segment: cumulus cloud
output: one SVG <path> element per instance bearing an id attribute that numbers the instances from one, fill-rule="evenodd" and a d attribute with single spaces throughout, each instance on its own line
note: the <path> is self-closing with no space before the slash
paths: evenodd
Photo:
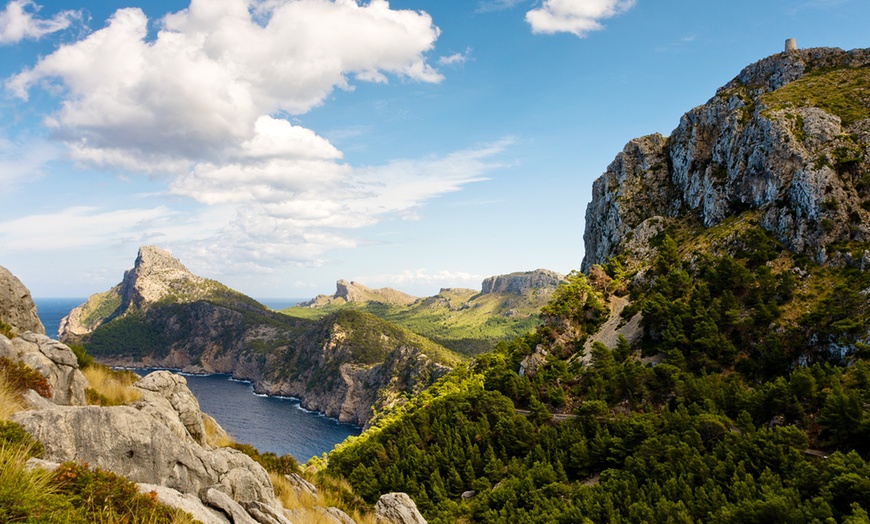
<path id="1" fill-rule="evenodd" d="M 67 10 L 63 11 L 48 19 L 40 19 L 33 16 L 40 10 L 40 6 L 29 0 L 12 0 L 0 14 L 0 45 L 17 43 L 25 39 L 36 40 L 48 34 L 54 33 L 68 28 L 72 23 L 81 19 L 80 12 Z"/>
<path id="2" fill-rule="evenodd" d="M 157 20 L 158 34 L 149 38 L 149 20 L 139 8 L 118 9 L 104 27 L 71 44 L 63 46 L 6 81 L 6 88 L 24 102 L 38 86 L 62 97 L 60 109 L 44 122 L 65 145 L 71 158 L 86 166 L 167 176 L 168 195 L 192 199 L 218 218 L 211 228 L 192 228 L 184 234 L 168 235 L 179 255 L 205 259 L 215 267 L 262 271 L 288 264 L 320 264 L 329 250 L 355 247 L 359 241 L 349 232 L 391 217 L 414 218 L 416 209 L 429 199 L 483 179 L 509 140 L 432 158 L 394 161 L 381 166 L 354 167 L 344 163 L 342 153 L 324 137 L 287 119 L 286 115 L 301 114 L 323 103 L 334 89 L 352 90 L 354 82 L 386 82 L 391 78 L 434 83 L 443 78 L 425 57 L 440 34 L 427 13 L 392 9 L 385 0 L 372 0 L 362 4 L 349 0 L 193 0 L 188 8 Z M 131 216 L 118 216 L 78 207 L 59 219 L 77 223 L 102 219 L 128 225 Z M 165 221 L 148 233 L 157 236 L 172 224 Z M 467 54 L 444 58 L 443 64 L 460 63 Z M 106 233 L 120 237 L 126 229 L 120 226 Z"/>
<path id="3" fill-rule="evenodd" d="M 526 21 L 531 25 L 533 33 L 539 33 L 552 34 L 562 32 L 572 33 L 581 38 L 586 36 L 589 32 L 602 29 L 600 21 L 623 13 L 633 7 L 635 0 L 545 0 L 541 7 L 527 12 Z"/>
<path id="4" fill-rule="evenodd" d="M 254 137 L 260 117 L 282 113 L 301 114 L 320 104 L 334 88 L 352 89 L 351 80 L 382 82 L 390 75 L 425 82 L 439 82 L 442 76 L 427 63 L 424 54 L 432 48 L 439 32 L 426 13 L 391 10 L 386 0 L 374 0 L 362 6 L 353 1 L 193 0 L 189 8 L 162 18 L 156 39 L 147 40 L 148 19 L 139 8 L 118 9 L 104 27 L 76 43 L 64 46 L 7 81 L 7 89 L 24 100 L 33 86 L 47 84 L 66 92 L 62 108 L 46 122 L 70 146 L 74 158 L 97 165 L 143 171 L 176 171 L 184 165 L 202 161 L 223 162 Z"/>

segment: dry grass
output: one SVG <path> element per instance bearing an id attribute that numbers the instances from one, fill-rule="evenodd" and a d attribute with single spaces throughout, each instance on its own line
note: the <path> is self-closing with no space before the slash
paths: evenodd
<path id="1" fill-rule="evenodd" d="M 336 507 L 348 514 L 357 524 L 376 524 L 374 513 L 366 513 L 346 508 L 344 504 L 327 490 L 319 489 L 316 496 L 306 492 L 296 490 L 284 476 L 276 473 L 269 473 L 275 492 L 276 498 L 280 501 L 284 508 L 295 513 L 295 520 L 297 521 L 315 524 L 329 524 L 336 521 L 316 508 Z M 351 489 L 349 484 L 344 486 L 349 492 Z"/>
<path id="2" fill-rule="evenodd" d="M 203 414 L 203 419 L 206 435 L 206 443 L 213 448 L 226 447 L 232 446 L 235 442 L 232 437 L 227 434 L 225 430 L 210 416 L 204 413 Z"/>
<path id="3" fill-rule="evenodd" d="M 88 403 L 98 405 L 123 405 L 133 403 L 141 398 L 141 392 L 131 386 L 134 380 L 129 374 L 115 371 L 107 367 L 98 365 L 91 365 L 82 371 L 90 385 L 88 396 Z"/>
<path id="4" fill-rule="evenodd" d="M 21 410 L 26 409 L 21 397 L 7 382 L 4 374 L 0 373 L 0 421 L 7 421 L 11 415 Z"/>

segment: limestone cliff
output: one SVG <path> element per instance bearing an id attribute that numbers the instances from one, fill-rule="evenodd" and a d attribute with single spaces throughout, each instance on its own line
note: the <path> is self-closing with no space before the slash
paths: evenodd
<path id="1" fill-rule="evenodd" d="M 558 285 L 564 281 L 565 276 L 556 272 L 544 269 L 538 269 L 538 270 L 526 272 L 517 272 L 505 275 L 489 277 L 483 281 L 481 294 L 504 293 L 518 295 L 523 295 L 530 291 L 535 291 L 552 292 Z"/>
<path id="2" fill-rule="evenodd" d="M 89 353 L 104 363 L 123 366 L 166 367 L 201 373 L 228 373 L 239 379 L 251 380 L 258 392 L 299 397 L 303 406 L 357 425 L 367 424 L 374 406 L 378 411 L 397 399 L 428 386 L 459 359 L 435 344 L 372 317 L 327 317 L 318 321 L 290 317 L 269 310 L 256 301 L 217 282 L 194 275 L 166 251 L 155 247 L 142 247 L 133 268 L 125 273 L 122 282 L 107 292 L 94 295 L 71 313 L 61 328 L 63 340 L 82 341 Z M 364 286 L 346 285 L 345 296 L 351 298 L 365 292 Z"/>
<path id="3" fill-rule="evenodd" d="M 375 302 L 392 305 L 409 305 L 415 303 L 419 298 L 391 288 L 372 289 L 356 282 L 349 282 L 345 280 L 338 280 L 336 284 L 336 293 L 332 295 L 319 295 L 310 301 L 300 304 L 303 307 L 319 307 L 336 304 L 344 304 L 352 302 Z"/>
<path id="4" fill-rule="evenodd" d="M 820 48 L 791 51 L 771 56 L 747 67 L 705 104 L 686 113 L 670 136 L 651 135 L 630 141 L 593 186 L 593 196 L 586 213 L 584 272 L 611 256 L 624 253 L 641 260 L 649 257 L 649 240 L 666 226 L 668 217 L 689 214 L 707 228 L 747 210 L 756 210 L 760 226 L 795 253 L 809 256 L 819 264 L 870 268 L 870 253 L 853 247 L 870 239 L 870 136 L 870 50 L 843 51 L 839 49 Z"/>

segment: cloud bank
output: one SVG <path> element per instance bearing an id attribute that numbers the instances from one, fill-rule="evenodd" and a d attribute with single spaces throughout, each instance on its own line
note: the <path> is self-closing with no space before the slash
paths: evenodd
<path id="1" fill-rule="evenodd" d="M 438 83 L 443 76 L 427 62 L 426 53 L 432 50 L 440 32 L 426 12 L 392 9 L 385 0 L 359 4 L 353 0 L 193 0 L 188 8 L 156 21 L 157 35 L 149 37 L 149 20 L 139 8 L 118 9 L 102 28 L 73 43 L 62 47 L 5 81 L 7 90 L 25 102 L 33 89 L 42 88 L 61 97 L 61 106 L 44 123 L 66 146 L 70 157 L 82 165 L 169 178 L 167 194 L 188 198 L 226 218 L 225 222 L 198 237 L 175 243 L 191 254 L 203 254 L 216 264 L 259 270 L 285 264 L 318 264 L 330 249 L 353 247 L 359 242 L 349 232 L 392 217 L 413 218 L 415 209 L 432 198 L 483 178 L 507 143 L 486 145 L 432 159 L 396 161 L 383 166 L 355 167 L 342 162 L 343 154 L 326 139 L 288 119 L 324 103 L 335 89 L 353 91 L 353 82 L 386 83 L 391 80 Z M 66 218 L 72 222 L 89 221 L 95 210 L 77 209 Z M 444 64 L 456 64 L 465 58 L 457 54 Z"/>
<path id="2" fill-rule="evenodd" d="M 572 33 L 581 38 L 586 36 L 589 32 L 602 29 L 601 20 L 613 17 L 623 13 L 632 8 L 636 0 L 545 0 L 541 7 L 527 12 L 526 21 L 531 25 L 533 33 L 552 34 L 562 32 Z"/>

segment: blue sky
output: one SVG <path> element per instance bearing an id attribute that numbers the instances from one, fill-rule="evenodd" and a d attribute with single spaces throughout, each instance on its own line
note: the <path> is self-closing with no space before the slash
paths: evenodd
<path id="1" fill-rule="evenodd" d="M 799 47 L 870 47 L 870 3 L 864 0 L 690 2 L 672 0 L 416 0 L 355 2 L 348 0 L 14 1 L 0 4 L 0 184 L 0 263 L 18 275 L 37 297 L 89 295 L 115 285 L 133 262 L 139 245 L 157 244 L 172 251 L 192 270 L 256 297 L 307 297 L 332 292 L 337 279 L 355 280 L 372 287 L 391 286 L 422 297 L 445 287 L 478 287 L 485 276 L 543 268 L 564 272 L 578 268 L 583 255 L 582 231 L 592 184 L 630 138 L 656 132 L 669 134 L 683 113 L 706 100 L 748 64 L 782 50 L 786 38 L 796 38 Z"/>

